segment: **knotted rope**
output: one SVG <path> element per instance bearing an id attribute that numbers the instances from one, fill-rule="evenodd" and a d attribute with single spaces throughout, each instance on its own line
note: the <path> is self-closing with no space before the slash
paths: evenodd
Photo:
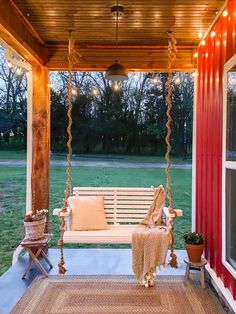
<path id="1" fill-rule="evenodd" d="M 67 178 L 66 183 L 66 187 L 64 191 L 65 196 L 63 201 L 63 205 L 62 209 L 60 213 L 61 222 L 60 229 L 60 238 L 58 244 L 60 251 L 60 261 L 58 264 L 59 270 L 59 274 L 63 274 L 66 272 L 66 268 L 64 267 L 65 261 L 64 262 L 63 246 L 64 242 L 63 241 L 64 231 L 65 233 L 66 222 L 65 215 L 67 211 L 68 199 L 71 193 L 71 181 L 72 183 L 71 169 L 72 163 L 71 165 L 72 149 L 71 145 L 72 141 L 72 134 L 71 132 L 72 122 L 72 70 L 73 64 L 77 62 L 77 54 L 74 48 L 74 42 L 72 39 L 72 31 L 69 31 L 68 59 L 68 75 L 69 73 L 68 82 L 68 99 L 67 97 L 68 105 L 67 115 L 68 119 L 67 134 L 68 134 L 67 149 L 68 147 L 67 164 L 66 174 Z"/>
<path id="2" fill-rule="evenodd" d="M 174 218 L 170 218 L 169 224 L 171 231 L 172 242 L 171 245 L 171 259 L 170 263 L 169 263 L 171 267 L 177 267 L 177 257 L 174 251 L 174 243 L 175 239 L 174 232 L 174 222 L 176 217 L 176 213 L 173 208 L 173 204 L 171 184 L 171 177 L 169 171 L 171 165 L 170 158 L 171 146 L 170 142 L 171 132 L 171 127 L 172 119 L 171 115 L 172 103 L 171 99 L 172 93 L 172 88 L 171 83 L 173 75 L 172 74 L 172 67 L 173 63 L 176 58 L 176 51 L 177 53 L 176 44 L 176 40 L 172 32 L 168 32 L 168 40 L 169 38 L 168 47 L 168 76 L 166 84 L 167 90 L 167 94 L 166 98 L 167 108 L 166 114 L 167 118 L 166 126 L 167 132 L 165 140 L 167 146 L 167 150 L 165 156 L 167 164 L 165 171 L 167 179 L 166 186 L 166 190 L 167 196 L 169 203 L 168 209 L 170 214 L 174 214 Z"/>

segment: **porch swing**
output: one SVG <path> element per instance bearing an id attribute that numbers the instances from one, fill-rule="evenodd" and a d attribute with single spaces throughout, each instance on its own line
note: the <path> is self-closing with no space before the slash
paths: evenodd
<path id="1" fill-rule="evenodd" d="M 60 230 L 61 234 L 58 243 L 61 255 L 60 261 L 58 265 L 59 269 L 59 274 L 63 274 L 67 271 L 64 266 L 63 243 L 98 244 L 132 244 L 132 233 L 139 223 L 146 215 L 150 206 L 153 204 L 154 197 L 157 189 L 151 187 L 147 188 L 106 187 L 74 187 L 71 192 L 72 176 L 71 178 L 72 136 L 71 130 L 72 122 L 72 65 L 78 61 L 78 54 L 75 49 L 71 30 L 69 33 L 68 58 L 68 109 L 67 114 L 69 122 L 67 129 L 68 138 L 67 145 L 68 149 L 67 162 L 68 163 L 66 173 L 67 176 L 63 208 L 54 209 L 53 214 L 59 216 L 61 220 Z M 171 101 L 172 89 L 171 85 L 172 75 L 172 64 L 176 57 L 176 41 L 172 32 L 168 32 L 168 77 L 166 85 L 168 92 L 166 97 L 167 107 L 166 115 L 167 119 L 166 125 L 167 131 L 166 140 L 167 150 L 165 156 L 167 164 L 165 172 L 167 180 L 166 183 L 166 195 L 169 202 L 169 206 L 162 209 L 162 220 L 169 229 L 171 237 L 170 247 L 171 251 L 170 255 L 171 259 L 169 263 L 171 267 L 177 267 L 177 257 L 174 251 L 174 243 L 175 239 L 174 232 L 174 222 L 177 216 L 182 216 L 182 210 L 177 210 L 173 209 L 173 203 L 171 187 L 171 178 L 169 171 L 171 165 L 169 157 L 171 149 L 170 139 L 171 133 L 171 125 L 172 119 L 170 113 L 172 105 Z M 73 209 L 71 205 L 73 198 L 86 197 L 102 196 L 104 200 L 105 219 L 109 225 L 109 229 L 103 230 L 76 231 L 71 228 Z"/>

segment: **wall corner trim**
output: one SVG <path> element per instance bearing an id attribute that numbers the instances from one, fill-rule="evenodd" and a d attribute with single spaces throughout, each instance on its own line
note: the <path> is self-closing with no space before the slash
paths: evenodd
<path id="1" fill-rule="evenodd" d="M 206 268 L 212 280 L 212 285 L 213 285 L 215 289 L 220 291 L 229 305 L 236 314 L 236 300 L 234 300 L 232 295 L 229 289 L 224 287 L 224 284 L 220 278 L 218 277 L 217 276 L 214 270 L 210 267 L 209 263 L 207 263 Z"/>

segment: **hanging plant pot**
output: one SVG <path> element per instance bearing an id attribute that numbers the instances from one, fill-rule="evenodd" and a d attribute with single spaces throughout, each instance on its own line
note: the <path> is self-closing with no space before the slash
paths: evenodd
<path id="1" fill-rule="evenodd" d="M 46 218 L 44 218 L 42 219 L 37 221 L 25 222 L 24 220 L 25 234 L 26 238 L 30 240 L 38 240 L 42 238 L 43 237 L 45 228 Z"/>
<path id="2" fill-rule="evenodd" d="M 185 243 L 185 247 L 187 251 L 188 257 L 190 262 L 196 263 L 200 263 L 201 261 L 201 257 L 203 253 L 204 245 L 205 244 L 191 244 Z"/>

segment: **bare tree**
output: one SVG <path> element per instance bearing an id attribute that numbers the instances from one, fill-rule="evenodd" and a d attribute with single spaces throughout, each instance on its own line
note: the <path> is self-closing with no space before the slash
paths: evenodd
<path id="1" fill-rule="evenodd" d="M 4 56 L 3 48 L 0 47 L 0 125 L 1 137 L 4 141 L 8 143 L 11 134 L 15 142 L 20 137 L 25 143 L 26 137 L 26 106 L 27 88 L 27 84 L 26 77 L 20 70 L 13 66 L 9 66 L 7 61 Z"/>

